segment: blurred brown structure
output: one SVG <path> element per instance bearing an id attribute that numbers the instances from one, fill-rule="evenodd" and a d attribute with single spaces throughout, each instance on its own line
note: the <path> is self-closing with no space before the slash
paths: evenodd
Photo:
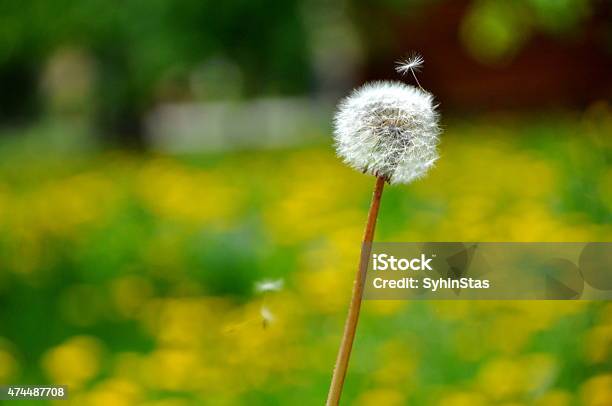
<path id="1" fill-rule="evenodd" d="M 374 6 L 358 9 L 360 24 L 368 52 L 365 74 L 362 80 L 398 77 L 389 69 L 397 55 L 404 55 L 414 50 L 424 55 L 426 69 L 419 75 L 420 83 L 435 94 L 446 110 L 516 109 L 527 110 L 534 108 L 581 107 L 599 99 L 612 100 L 612 3 L 603 1 L 595 4 L 587 21 L 581 23 L 580 29 L 561 38 L 557 36 L 535 31 L 510 60 L 496 64 L 482 64 L 468 53 L 460 38 L 461 24 L 471 3 L 467 1 L 444 1 L 432 6 L 422 7 L 419 14 L 401 15 Z"/>

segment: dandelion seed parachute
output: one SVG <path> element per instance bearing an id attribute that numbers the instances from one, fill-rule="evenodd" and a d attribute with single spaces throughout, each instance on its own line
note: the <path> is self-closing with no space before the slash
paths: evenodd
<path id="1" fill-rule="evenodd" d="M 410 57 L 404 60 L 399 62 L 396 67 L 396 71 L 402 74 L 406 74 L 407 72 L 416 71 L 420 70 L 425 60 L 419 54 L 415 54 Z"/>
<path id="2" fill-rule="evenodd" d="M 273 280 L 268 279 L 257 282 L 255 286 L 255 291 L 258 293 L 262 293 L 278 291 L 282 290 L 284 283 L 283 279 L 279 279 Z"/>
<path id="3" fill-rule="evenodd" d="M 425 91 L 400 82 L 383 81 L 366 84 L 340 102 L 334 121 L 334 137 L 337 153 L 348 165 L 360 171 L 384 178 L 391 184 L 408 183 L 425 175 L 438 159 L 437 146 L 439 142 L 438 116 L 432 95 Z"/>

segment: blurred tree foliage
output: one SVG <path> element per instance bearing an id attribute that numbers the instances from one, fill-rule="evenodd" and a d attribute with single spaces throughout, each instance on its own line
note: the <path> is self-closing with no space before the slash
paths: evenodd
<path id="1" fill-rule="evenodd" d="M 575 32 L 579 26 L 591 13 L 591 6 L 592 0 L 524 0 L 514 1 L 492 0 L 479 0 L 472 3 L 463 21 L 461 36 L 464 44 L 473 56 L 483 63 L 493 63 L 512 57 L 526 41 L 534 31 L 542 31 L 551 35 L 563 37 Z"/>
<path id="2" fill-rule="evenodd" d="M 50 58 L 63 48 L 76 49 L 86 60 L 91 59 L 95 72 L 94 88 L 86 102 L 99 127 L 111 134 L 139 140 L 141 115 L 159 100 L 195 98 L 189 83 L 209 61 L 221 60 L 220 66 L 230 66 L 217 82 L 230 82 L 235 76 L 240 78 L 238 96 L 303 93 L 309 89 L 312 81 L 308 31 L 319 28 L 306 26 L 302 14 L 309 4 L 306 0 L 234 0 L 222 2 L 210 0 L 186 0 L 178 2 L 167 0 L 127 0 L 120 2 L 97 0 L 32 0 L 25 2 L 0 0 L 0 120 L 29 119 L 44 110 L 40 90 L 40 79 Z M 515 0 L 474 0 L 467 3 L 459 35 L 464 46 L 475 58 L 484 63 L 504 60 L 517 52 L 536 29 L 562 35 L 579 26 L 592 12 L 594 0 Z M 384 11 L 401 17 L 442 2 L 425 2 L 421 0 L 349 0 L 349 8 L 365 18 L 354 18 L 365 30 L 362 39 L 379 38 L 379 33 L 392 28 L 372 22 L 372 10 Z M 372 46 L 384 51 L 386 41 L 376 40 Z M 222 89 L 213 93 L 215 98 L 224 93 Z"/>
<path id="3" fill-rule="evenodd" d="M 245 95 L 268 93 L 292 93 L 304 91 L 309 83 L 306 35 L 299 15 L 298 0 L 236 0 L 225 2 L 206 0 L 189 0 L 178 2 L 167 0 L 130 0 L 119 2 L 96 0 L 73 0 L 12 2 L 0 1 L 0 80 L 3 90 L 0 100 L 0 119 L 34 114 L 41 107 L 37 95 L 38 78 L 47 58 L 58 48 L 73 47 L 84 49 L 95 58 L 98 78 L 94 104 L 99 122 L 123 133 L 138 133 L 138 117 L 156 99 L 156 87 L 161 82 L 188 82 L 190 72 L 211 57 L 220 57 L 232 60 L 242 69 Z"/>

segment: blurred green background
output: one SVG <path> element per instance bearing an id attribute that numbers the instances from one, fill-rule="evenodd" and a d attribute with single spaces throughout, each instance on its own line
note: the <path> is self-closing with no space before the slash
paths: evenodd
<path id="1" fill-rule="evenodd" d="M 330 138 L 334 104 L 353 87 L 372 79 L 395 79 L 394 62 L 414 49 L 427 61 L 419 82 L 438 97 L 444 130 L 439 163 L 427 178 L 409 185 L 386 188 L 376 236 L 377 241 L 610 241 L 612 234 L 612 9 L 609 2 L 584 0 L 376 1 L 267 0 L 251 1 L 6 1 L 0 1 L 0 384 L 69 384 L 71 399 L 50 405 L 316 405 L 324 403 L 344 320 L 374 179 L 346 168 L 335 156 Z M 612 406 L 612 304 L 603 302 L 380 302 L 365 302 L 342 403 L 364 405 L 509 406 Z M 283 280 L 280 291 L 257 292 L 257 282 Z"/>

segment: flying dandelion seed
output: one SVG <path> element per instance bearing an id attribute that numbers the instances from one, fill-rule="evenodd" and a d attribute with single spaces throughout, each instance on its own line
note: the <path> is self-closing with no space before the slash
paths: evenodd
<path id="1" fill-rule="evenodd" d="M 260 309 L 260 315 L 262 320 L 262 324 L 263 328 L 266 328 L 277 319 L 276 318 L 275 316 L 267 306 L 263 305 Z"/>
<path id="2" fill-rule="evenodd" d="M 284 283 L 283 279 L 278 279 L 274 280 L 268 279 L 256 283 L 255 288 L 256 293 L 263 293 L 279 291 L 283 288 Z"/>
<path id="3" fill-rule="evenodd" d="M 403 60 L 397 62 L 396 71 L 401 74 L 404 75 L 410 72 L 415 80 L 418 86 L 422 90 L 424 90 L 420 84 L 417 77 L 415 72 L 420 71 L 425 60 L 418 54 L 414 53 L 413 55 Z"/>
<path id="4" fill-rule="evenodd" d="M 417 54 L 413 54 L 413 55 L 405 59 L 398 62 L 397 65 L 396 70 L 398 73 L 405 74 L 409 72 L 418 71 L 421 69 L 424 62 L 424 60 L 421 55 Z"/>

